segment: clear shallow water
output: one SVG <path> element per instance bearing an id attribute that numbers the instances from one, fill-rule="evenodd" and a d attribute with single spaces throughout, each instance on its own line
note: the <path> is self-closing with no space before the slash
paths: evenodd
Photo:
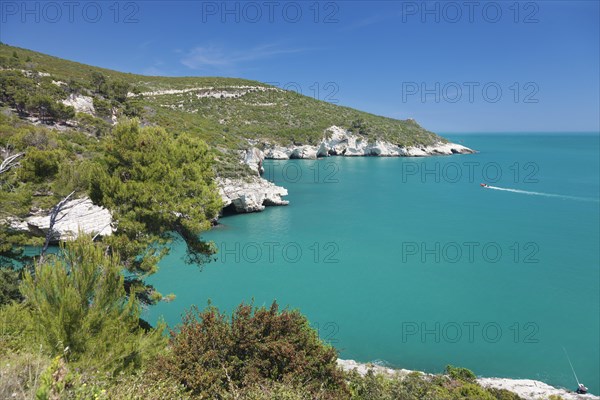
<path id="1" fill-rule="evenodd" d="M 419 159 L 395 158 L 331 158 L 315 161 L 273 161 L 266 164 L 268 177 L 289 189 L 290 207 L 270 207 L 263 213 L 222 218 L 220 226 L 204 236 L 221 247 L 220 258 L 201 269 L 182 264 L 183 249 L 176 246 L 151 281 L 163 294 L 174 292 L 177 300 L 148 309 L 146 316 L 152 323 L 162 317 L 171 325 L 177 324 L 183 311 L 193 304 L 203 306 L 209 298 L 219 307 L 229 312 L 242 301 L 268 306 L 273 300 L 304 312 L 323 337 L 339 348 L 341 358 L 383 362 L 396 367 L 438 372 L 448 363 L 473 369 L 478 375 L 536 379 L 573 389 L 576 385 L 562 347 L 568 351 L 580 381 L 599 394 L 600 281 L 599 232 L 599 136 L 583 135 L 447 135 L 451 139 L 481 151 L 477 154 Z M 481 182 L 518 192 L 481 188 Z"/>

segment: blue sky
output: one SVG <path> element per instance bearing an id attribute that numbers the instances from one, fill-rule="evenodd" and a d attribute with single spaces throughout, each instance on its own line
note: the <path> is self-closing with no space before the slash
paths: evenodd
<path id="1" fill-rule="evenodd" d="M 541 1 L 531 2 L 443 1 L 439 2 L 401 1 L 248 1 L 240 2 L 202 1 L 76 1 L 70 6 L 63 2 L 26 2 L 1 0 L 0 5 L 0 41 L 85 63 L 132 73 L 178 76 L 221 76 L 240 77 L 273 83 L 325 100 L 395 118 L 414 118 L 426 128 L 438 132 L 600 131 L 599 1 Z"/>

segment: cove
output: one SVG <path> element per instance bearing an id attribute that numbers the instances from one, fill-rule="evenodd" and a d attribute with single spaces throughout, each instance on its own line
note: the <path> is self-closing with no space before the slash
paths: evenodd
<path id="1" fill-rule="evenodd" d="M 483 376 L 537 379 L 556 386 L 573 387 L 573 378 L 562 347 L 568 350 L 580 380 L 595 394 L 600 391 L 598 358 L 600 329 L 599 184 L 598 135 L 557 135 L 454 135 L 451 140 L 477 150 L 479 154 L 423 158 L 333 157 L 317 160 L 265 161 L 266 177 L 289 191 L 289 207 L 268 207 L 264 212 L 223 217 L 219 226 L 203 236 L 221 248 L 216 260 L 199 268 L 183 264 L 183 248 L 174 245 L 170 255 L 161 262 L 161 270 L 149 280 L 164 294 L 175 292 L 177 299 L 145 310 L 145 317 L 152 323 L 163 317 L 172 327 L 178 323 L 183 312 L 193 304 L 203 307 L 210 298 L 214 305 L 229 312 L 242 301 L 268 306 L 275 298 L 281 305 L 301 309 L 324 339 L 336 346 L 342 358 L 439 373 L 448 364 L 466 367 Z M 480 182 L 503 190 L 481 187 Z"/>

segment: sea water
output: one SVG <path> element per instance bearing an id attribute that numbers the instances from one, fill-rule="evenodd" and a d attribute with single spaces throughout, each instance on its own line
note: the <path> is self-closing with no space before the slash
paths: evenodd
<path id="1" fill-rule="evenodd" d="M 599 135 L 565 134 L 491 134 L 447 136 L 453 141 L 478 150 L 477 154 L 423 158 L 333 157 L 317 160 L 265 161 L 265 177 L 288 189 L 289 207 L 270 207 L 261 213 L 223 217 L 218 227 L 202 236 L 221 248 L 216 260 L 200 268 L 184 264 L 184 249 L 176 244 L 151 281 L 163 294 L 175 293 L 176 300 L 150 308 L 144 316 L 154 323 L 161 317 L 174 327 L 190 305 L 206 306 L 207 300 L 229 313 L 242 301 L 267 306 L 275 299 L 283 307 L 300 308 L 323 339 L 337 347 L 341 358 L 438 373 L 448 364 L 466 367 L 481 376 L 535 379 L 573 389 L 576 385 L 564 351 L 568 352 L 579 379 L 595 393 L 600 393 L 599 346 L 600 305 Z"/>

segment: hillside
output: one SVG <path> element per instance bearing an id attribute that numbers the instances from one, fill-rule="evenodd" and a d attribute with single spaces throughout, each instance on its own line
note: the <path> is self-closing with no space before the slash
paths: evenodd
<path id="1" fill-rule="evenodd" d="M 57 86 L 64 90 L 64 98 L 73 93 L 88 96 L 97 96 L 93 82 L 94 74 L 101 74 L 111 81 L 121 81 L 129 84 L 129 101 L 139 109 L 140 116 L 147 124 L 158 124 L 177 133 L 183 131 L 195 133 L 212 146 L 223 146 L 227 148 L 247 148 L 247 139 L 280 144 L 313 144 L 322 138 L 325 129 L 334 125 L 345 128 L 355 127 L 369 142 L 379 139 L 399 145 L 428 145 L 444 140 L 436 135 L 422 128 L 412 120 L 399 120 L 383 117 L 336 105 L 262 83 L 243 79 L 208 77 L 152 77 L 125 73 L 94 67 L 7 45 L 0 45 L 0 67 L 7 69 L 20 69 L 39 73 L 46 81 L 63 82 Z M 15 52 L 19 59 L 13 58 Z"/>

